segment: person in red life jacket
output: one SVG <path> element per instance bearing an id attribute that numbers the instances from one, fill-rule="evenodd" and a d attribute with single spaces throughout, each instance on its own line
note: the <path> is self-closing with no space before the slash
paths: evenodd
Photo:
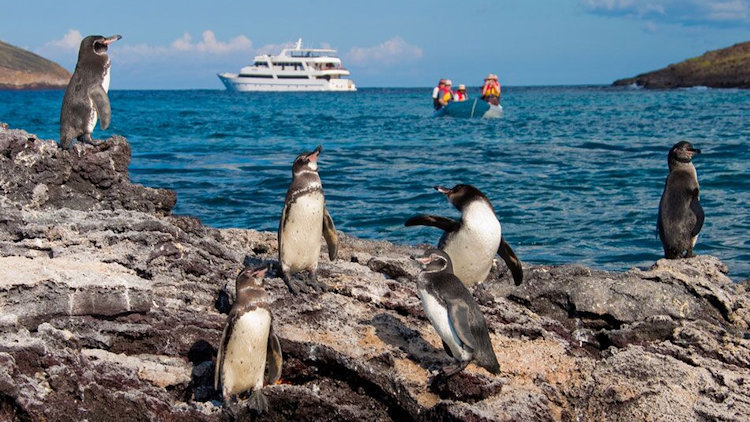
<path id="1" fill-rule="evenodd" d="M 438 100 L 441 108 L 445 106 L 453 100 L 454 92 L 451 90 L 452 82 L 450 79 L 446 79 L 443 87 L 438 95 Z"/>
<path id="2" fill-rule="evenodd" d="M 490 74 L 485 78 L 481 93 L 481 98 L 485 101 L 491 104 L 495 105 L 499 105 L 499 101 L 501 93 L 501 88 L 499 84 L 497 75 Z"/>
<path id="3" fill-rule="evenodd" d="M 437 110 L 441 108 L 443 106 L 438 102 L 438 97 L 440 92 L 443 88 L 445 84 L 445 79 L 440 79 L 438 84 L 433 90 L 432 96 L 434 109 Z"/>
<path id="4" fill-rule="evenodd" d="M 465 85 L 463 84 L 459 84 L 458 89 L 455 94 L 454 99 L 454 101 L 459 102 L 466 101 L 468 98 Z"/>

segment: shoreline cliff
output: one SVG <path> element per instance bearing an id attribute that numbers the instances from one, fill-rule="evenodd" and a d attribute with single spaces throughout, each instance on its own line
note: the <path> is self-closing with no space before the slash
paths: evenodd
<path id="1" fill-rule="evenodd" d="M 745 421 L 750 411 L 750 282 L 734 283 L 726 276 L 728 268 L 715 257 L 701 256 L 685 260 L 659 260 L 651 269 L 620 272 L 597 271 L 578 265 L 525 265 L 525 281 L 517 288 L 502 261 L 474 294 L 487 321 L 502 373 L 495 377 L 473 364 L 446 383 L 434 382 L 434 371 L 450 362 L 416 295 L 414 278 L 418 270 L 408 257 L 422 248 L 359 239 L 340 233 L 339 259 L 331 263 L 322 252 L 319 280 L 330 287 L 329 293 L 291 295 L 274 269 L 265 281 L 284 358 L 281 384 L 265 387 L 271 410 L 257 420 L 335 420 L 368 421 L 399 420 L 558 420 L 562 421 L 703 420 Z M 130 147 L 126 139 L 115 136 L 98 146 L 76 144 L 70 151 L 59 150 L 55 142 L 0 124 L 0 267 L 0 416 L 0 420 L 230 420 L 212 387 L 215 353 L 226 318 L 217 305 L 224 285 L 232 297 L 235 277 L 244 266 L 275 264 L 277 251 L 276 233 L 240 229 L 214 229 L 191 217 L 170 214 L 178 197 L 171 191 L 132 184 L 129 177 Z"/>

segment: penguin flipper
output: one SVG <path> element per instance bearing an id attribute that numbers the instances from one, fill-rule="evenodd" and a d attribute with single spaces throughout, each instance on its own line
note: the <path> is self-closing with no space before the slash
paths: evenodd
<path id="1" fill-rule="evenodd" d="M 439 228 L 446 232 L 452 232 L 459 229 L 460 225 L 460 221 L 441 216 L 427 215 L 418 215 L 408 219 L 404 224 L 406 227 L 418 225 L 430 226 Z"/>
<path id="2" fill-rule="evenodd" d="M 323 235 L 326 241 L 327 247 L 328 247 L 329 257 L 331 261 L 335 260 L 337 256 L 338 246 L 338 240 L 336 230 L 332 218 L 328 212 L 327 208 L 324 209 L 323 226 Z"/>
<path id="3" fill-rule="evenodd" d="M 267 367 L 268 369 L 266 379 L 266 384 L 275 384 L 280 379 L 283 359 L 280 343 L 277 336 L 273 333 L 273 329 L 271 329 L 268 340 L 267 349 Z"/>
<path id="4" fill-rule="evenodd" d="M 473 358 L 478 364 L 493 374 L 498 374 L 500 370 L 499 365 L 493 349 L 487 326 L 481 311 L 471 297 L 469 292 L 469 297 L 464 300 L 454 300 L 448 301 L 448 306 L 449 318 L 454 331 L 464 345 L 472 350 Z"/>
<path id="5" fill-rule="evenodd" d="M 504 261 L 510 270 L 516 286 L 520 285 L 523 280 L 523 269 L 521 263 L 510 246 L 505 240 L 503 236 L 501 236 L 500 244 L 497 252 Z"/>
<path id="6" fill-rule="evenodd" d="M 697 236 L 702 228 L 704 222 L 705 216 L 704 212 L 698 198 L 698 190 L 697 188 L 690 204 L 690 208 L 696 217 L 696 221 L 695 225 L 691 231 L 691 236 Z"/>
<path id="7" fill-rule="evenodd" d="M 100 123 L 101 130 L 106 130 L 108 128 L 111 118 L 111 108 L 107 93 L 102 86 L 97 86 L 92 89 L 90 95 L 98 116 Z"/>
<path id="8" fill-rule="evenodd" d="M 214 384 L 214 389 L 218 391 L 221 378 L 221 373 L 223 368 L 224 362 L 224 353 L 226 346 L 231 338 L 233 323 L 234 322 L 231 314 L 231 312 L 227 323 L 223 331 L 222 337 L 217 356 L 215 371 Z"/>
<path id="9" fill-rule="evenodd" d="M 476 316 L 471 312 L 470 305 L 466 300 L 460 300 L 460 298 L 455 298 L 446 301 L 451 325 L 454 331 L 463 344 L 474 351 L 477 347 L 477 342 L 472 329 L 472 325 L 469 319 Z"/>
<path id="10" fill-rule="evenodd" d="M 283 208 L 278 230 L 277 235 L 278 248 L 279 258 L 279 265 L 282 266 L 282 256 L 283 246 L 282 235 L 284 228 L 286 220 L 287 215 L 287 207 L 286 204 Z"/>

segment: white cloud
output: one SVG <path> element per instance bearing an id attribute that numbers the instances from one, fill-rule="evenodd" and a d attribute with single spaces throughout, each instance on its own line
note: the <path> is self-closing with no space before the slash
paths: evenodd
<path id="1" fill-rule="evenodd" d="M 67 50 L 78 50 L 83 37 L 80 32 L 76 29 L 71 29 L 60 39 L 51 41 L 46 43 L 45 46 L 47 48 L 51 48 Z"/>
<path id="2" fill-rule="evenodd" d="M 378 45 L 371 47 L 353 47 L 347 54 L 346 61 L 355 65 L 380 67 L 393 65 L 405 61 L 416 61 L 423 57 L 423 51 L 420 47 L 409 44 L 399 36 L 397 36 Z"/>
<path id="3" fill-rule="evenodd" d="M 719 27 L 731 27 L 750 23 L 750 0 L 580 0 L 580 4 L 591 13 L 609 16 L 624 17 L 674 24 L 691 25 L 701 25 Z"/>
<path id="4" fill-rule="evenodd" d="M 175 50 L 183 52 L 189 52 L 194 51 L 215 54 L 221 54 L 239 51 L 248 51 L 252 49 L 252 42 L 246 36 L 242 35 L 233 38 L 227 42 L 218 41 L 213 31 L 207 30 L 202 33 L 202 40 L 196 43 L 192 43 L 192 38 L 190 34 L 186 32 L 179 38 L 174 41 L 170 46 Z"/>
<path id="5" fill-rule="evenodd" d="M 256 54 L 260 55 L 267 54 L 278 54 L 282 49 L 289 48 L 293 48 L 296 46 L 296 42 L 285 42 L 287 43 L 275 44 L 267 44 L 257 49 Z"/>

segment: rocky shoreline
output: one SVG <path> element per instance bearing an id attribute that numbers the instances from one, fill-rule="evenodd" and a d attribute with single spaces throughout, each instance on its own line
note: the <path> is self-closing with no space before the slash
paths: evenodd
<path id="1" fill-rule="evenodd" d="M 649 270 L 606 272 L 575 265 L 525 265 L 525 282 L 517 288 L 502 262 L 473 293 L 486 317 L 502 373 L 496 378 L 474 364 L 445 384 L 434 381 L 434 371 L 449 362 L 438 337 L 423 314 L 415 289 L 416 266 L 407 258 L 422 249 L 359 239 L 340 233 L 339 259 L 331 263 L 324 253 L 318 278 L 330 287 L 329 293 L 292 296 L 274 270 L 266 282 L 284 355 L 282 383 L 265 388 L 272 409 L 257 420 L 388 420 L 563 421 L 702 420 L 745 421 L 750 413 L 750 282 L 731 283 L 725 265 L 711 255 L 674 261 L 660 260 Z M 226 318 L 216 307 L 224 285 L 232 297 L 234 278 L 244 266 L 277 262 L 276 233 L 206 227 L 196 218 L 170 214 L 177 198 L 174 192 L 129 183 L 130 146 L 124 138 L 114 136 L 101 146 L 77 145 L 63 152 L 51 141 L 0 126 L 0 271 L 0 420 L 185 420 L 230 421 L 212 388 L 214 353 Z"/>

